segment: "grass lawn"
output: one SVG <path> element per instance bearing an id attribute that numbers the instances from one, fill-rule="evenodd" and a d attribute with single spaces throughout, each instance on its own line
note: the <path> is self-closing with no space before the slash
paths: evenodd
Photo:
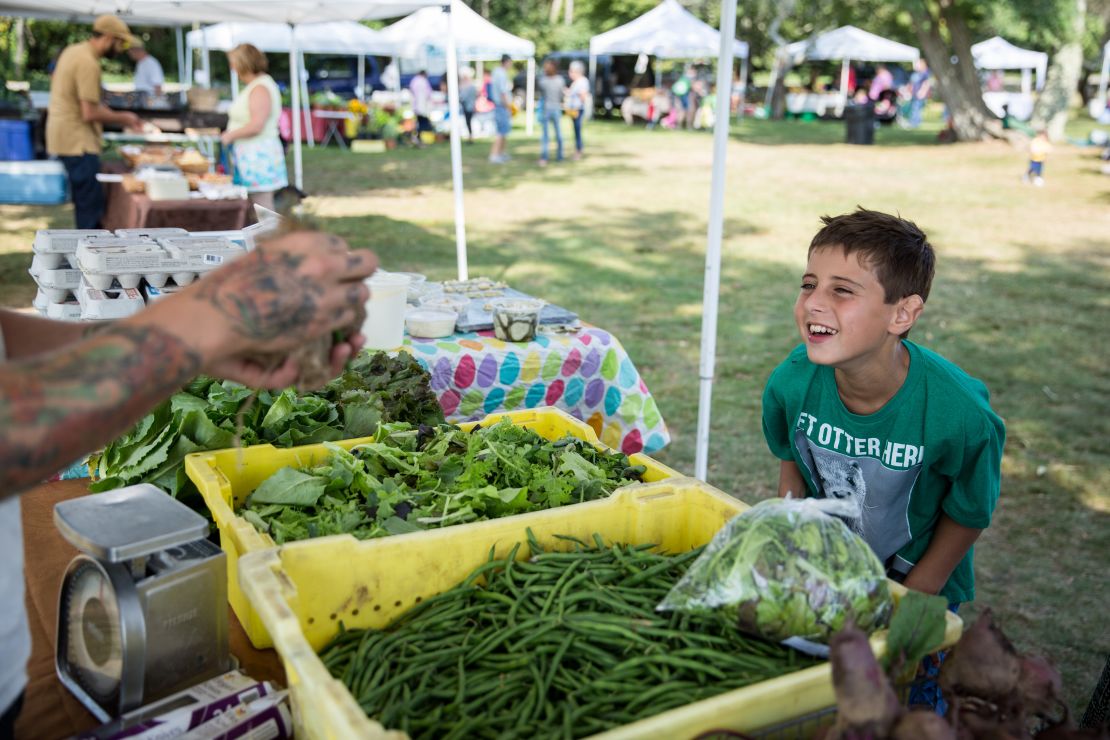
<path id="1" fill-rule="evenodd" d="M 903 213 L 929 233 L 940 259 L 933 293 L 914 337 L 985 381 L 1008 429 L 1002 498 L 993 524 L 977 547 L 978 601 L 961 613 L 966 618 L 990 604 L 1020 648 L 1044 653 L 1061 665 L 1072 709 L 1082 711 L 1109 652 L 1107 554 L 1110 550 L 1110 354 L 1100 337 L 1110 306 L 1110 179 L 1099 174 L 1094 150 L 1060 146 L 1048 160 L 1044 189 L 1021 184 L 1025 155 L 1003 143 L 935 146 L 935 128 L 919 131 L 881 130 L 875 148 L 842 145 L 843 126 L 817 122 L 750 121 L 735 126 L 730 145 L 710 482 L 750 503 L 773 494 L 778 466 L 766 449 L 760 427 L 760 393 L 769 371 L 799 342 L 790 315 L 808 244 L 822 214 L 842 213 L 859 205 Z M 675 441 L 657 457 L 683 471 L 693 470 L 699 339 L 712 141 L 708 133 L 652 131 L 601 121 L 588 125 L 586 159 L 537 168 L 538 140 L 514 131 L 511 164 L 489 165 L 486 143 L 463 148 L 471 274 L 490 276 L 578 311 L 585 319 L 611 330 L 624 342 L 657 400 Z M 307 205 L 325 225 L 357 246 L 375 249 L 388 269 L 421 271 L 435 279 L 454 278 L 454 231 L 448 149 L 444 146 L 356 156 L 333 149 L 305 151 Z M 31 234 L 38 228 L 70 226 L 69 209 L 0 207 L 0 304 L 27 307 L 34 292 L 27 269 Z"/>

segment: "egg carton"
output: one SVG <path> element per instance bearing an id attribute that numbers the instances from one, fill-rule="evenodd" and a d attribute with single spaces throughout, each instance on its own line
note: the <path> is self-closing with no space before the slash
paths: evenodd
<path id="1" fill-rule="evenodd" d="M 77 292 L 77 298 L 81 309 L 80 318 L 84 320 L 104 320 L 125 318 L 141 311 L 145 305 L 142 294 L 135 288 L 124 288 L 101 290 L 83 281 Z"/>
<path id="2" fill-rule="evenodd" d="M 37 278 L 43 271 L 53 269 L 63 269 L 67 266 L 72 269 L 77 269 L 76 254 L 42 254 L 34 253 L 32 257 L 31 267 L 27 270 L 32 277 Z"/>
<path id="3" fill-rule="evenodd" d="M 57 269 L 67 259 L 66 255 L 73 255 L 77 250 L 79 239 L 93 237 L 109 237 L 113 236 L 112 232 L 104 230 L 54 229 L 37 231 L 32 244 L 32 250 L 35 256 L 32 263 L 32 269 Z"/>
<path id="4" fill-rule="evenodd" d="M 245 249 L 234 244 L 227 238 L 219 237 L 187 236 L 160 239 L 159 242 L 173 259 L 180 260 L 204 270 L 211 270 L 245 254 Z"/>
<path id="5" fill-rule="evenodd" d="M 40 288 L 71 291 L 77 288 L 80 282 L 81 274 L 80 269 L 69 269 L 63 268 L 59 269 L 44 270 L 33 276 L 36 283 Z"/>
<path id="6" fill-rule="evenodd" d="M 181 291 L 184 287 L 166 284 L 160 287 L 155 287 L 145 283 L 142 287 L 142 292 L 145 297 L 148 304 L 161 300 L 168 296 Z"/>
<path id="7" fill-rule="evenodd" d="M 71 300 L 76 292 L 76 288 L 72 289 L 64 288 L 52 288 L 39 286 L 37 293 L 32 305 L 45 311 L 48 305 L 55 303 L 61 303 Z"/>
<path id="8" fill-rule="evenodd" d="M 154 240 L 170 237 L 186 236 L 190 233 L 185 229 L 173 227 L 164 227 L 162 228 L 149 228 L 119 229 L 115 231 L 116 236 L 126 238 L 140 238 Z"/>
<path id="9" fill-rule="evenodd" d="M 36 293 L 31 306 L 42 315 L 45 315 L 48 307 L 52 302 L 47 294 L 40 288 Z"/>
<path id="10" fill-rule="evenodd" d="M 47 306 L 44 316 L 55 320 L 68 321 L 80 321 L 82 318 L 82 306 L 75 300 L 58 303 L 52 303 Z"/>
<path id="11" fill-rule="evenodd" d="M 117 280 L 123 289 L 136 289 L 143 278 L 156 285 L 165 283 L 172 270 L 167 254 L 161 246 L 149 238 L 127 238 L 118 237 L 109 239 L 81 240 L 77 250 L 77 258 L 81 272 L 91 287 L 101 290 L 111 289 L 113 280 Z"/>

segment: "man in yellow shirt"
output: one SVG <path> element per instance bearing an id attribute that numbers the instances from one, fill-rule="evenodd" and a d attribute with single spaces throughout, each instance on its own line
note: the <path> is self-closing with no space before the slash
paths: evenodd
<path id="1" fill-rule="evenodd" d="M 123 20 L 113 15 L 101 15 L 94 21 L 92 37 L 87 41 L 70 45 L 59 56 L 51 79 L 50 98 L 46 131 L 46 145 L 48 153 L 58 158 L 66 168 L 75 209 L 76 227 L 80 229 L 98 228 L 105 208 L 103 191 L 96 177 L 100 164 L 102 123 L 112 123 L 135 129 L 141 128 L 142 121 L 132 112 L 114 111 L 101 103 L 101 57 L 115 57 L 136 40 Z"/>

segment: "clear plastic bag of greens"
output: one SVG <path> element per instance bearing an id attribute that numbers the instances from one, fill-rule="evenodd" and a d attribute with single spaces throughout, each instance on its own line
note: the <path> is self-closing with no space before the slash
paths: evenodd
<path id="1" fill-rule="evenodd" d="M 833 499 L 774 499 L 763 501 L 728 522 L 659 605 L 656 610 L 698 613 L 723 609 L 733 613 L 741 629 L 774 641 L 800 638 L 823 643 L 850 620 L 868 633 L 886 624 L 893 607 L 883 566 L 866 542 L 835 516 L 846 503 Z"/>

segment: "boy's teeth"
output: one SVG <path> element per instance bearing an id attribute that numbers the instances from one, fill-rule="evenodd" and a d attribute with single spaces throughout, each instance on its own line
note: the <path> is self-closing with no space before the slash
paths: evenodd
<path id="1" fill-rule="evenodd" d="M 833 335 L 838 334 L 837 330 L 821 325 L 814 324 L 810 324 L 809 329 L 811 333 L 817 333 Z"/>

